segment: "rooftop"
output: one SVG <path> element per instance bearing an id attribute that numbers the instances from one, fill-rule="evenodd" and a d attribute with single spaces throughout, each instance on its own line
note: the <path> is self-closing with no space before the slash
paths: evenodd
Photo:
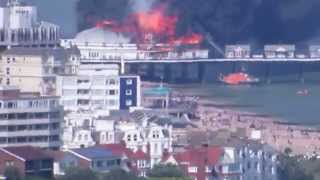
<path id="1" fill-rule="evenodd" d="M 22 146 L 20 147 L 9 147 L 3 148 L 4 150 L 17 156 L 25 160 L 36 160 L 47 159 L 51 159 L 52 157 L 43 151 L 41 148 L 29 146 Z M 2 150 L 1 148 L 0 150 Z"/>
<path id="2" fill-rule="evenodd" d="M 75 149 L 71 149 L 70 151 L 85 157 L 89 159 L 94 159 L 105 158 L 112 157 L 113 155 L 112 151 L 110 151 L 102 147 L 96 146 L 94 147 L 83 148 Z"/>

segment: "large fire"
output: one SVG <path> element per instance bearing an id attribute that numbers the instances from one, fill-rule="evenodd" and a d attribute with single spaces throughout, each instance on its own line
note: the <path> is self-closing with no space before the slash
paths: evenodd
<path id="1" fill-rule="evenodd" d="M 138 43 L 149 43 L 153 41 L 160 43 L 165 43 L 177 45 L 186 44 L 200 44 L 203 40 L 202 34 L 190 33 L 184 36 L 176 37 L 176 27 L 178 19 L 177 16 L 171 16 L 166 14 L 166 10 L 164 6 L 161 6 L 146 12 L 140 12 L 134 13 L 130 15 L 122 22 L 116 22 L 112 20 L 106 20 L 100 21 L 95 25 L 100 28 L 105 28 L 111 30 L 115 32 L 125 33 L 129 33 L 134 36 L 134 40 Z"/>

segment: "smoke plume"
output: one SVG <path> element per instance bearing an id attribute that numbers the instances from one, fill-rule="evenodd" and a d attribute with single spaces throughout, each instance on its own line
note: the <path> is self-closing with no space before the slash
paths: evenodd
<path id="1" fill-rule="evenodd" d="M 176 31 L 178 35 L 190 32 L 195 32 L 210 36 L 217 44 L 221 45 L 239 43 L 248 43 L 253 41 L 260 45 L 270 43 L 301 43 L 316 38 L 320 30 L 320 0 L 79 0 L 78 5 L 78 26 L 80 30 L 94 26 L 97 20 L 110 19 L 121 21 L 130 13 L 138 11 L 144 11 L 160 4 L 166 4 L 168 15 L 173 15 L 178 17 Z"/>

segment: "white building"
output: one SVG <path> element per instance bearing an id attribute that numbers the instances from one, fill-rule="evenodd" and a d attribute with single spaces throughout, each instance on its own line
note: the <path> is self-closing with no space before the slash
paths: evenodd
<path id="1" fill-rule="evenodd" d="M 114 120 L 109 120 L 108 116 L 108 112 L 100 111 L 79 111 L 75 112 L 68 112 L 65 117 L 65 121 L 63 135 L 63 148 L 66 149 L 78 148 L 85 147 L 89 147 L 98 144 L 112 144 L 117 143 L 118 136 L 119 132 L 116 128 L 116 124 Z"/>
<path id="2" fill-rule="evenodd" d="M 237 179 L 244 180 L 248 180 L 252 179 L 257 180 L 277 180 L 277 155 L 276 151 L 270 147 L 270 146 L 253 142 L 248 144 L 241 147 L 225 147 L 224 152 L 223 159 L 222 157 L 219 165 L 221 170 L 219 170 L 222 175 L 222 180 L 239 180 Z"/>
<path id="3" fill-rule="evenodd" d="M 60 34 L 60 30 L 59 26 L 46 22 L 39 22 L 37 16 L 37 8 L 33 6 L 26 5 L 19 2 L 19 0 L 8 0 L 6 4 L 2 2 L 2 6 L 0 8 L 0 46 L 26 46 L 30 47 L 39 46 L 56 46 L 59 44 Z"/>
<path id="4" fill-rule="evenodd" d="M 61 102 L 64 106 L 65 110 L 70 110 L 74 111 L 81 110 L 111 110 L 128 109 L 131 107 L 139 107 L 141 103 L 140 86 L 140 78 L 137 76 L 133 76 L 119 75 L 119 65 L 84 65 L 84 64 L 79 67 L 77 74 L 58 76 L 58 93 L 61 97 Z"/>
<path id="5" fill-rule="evenodd" d="M 59 149 L 61 145 L 61 125 L 63 118 L 63 109 L 59 104 L 58 97 L 52 96 L 40 96 L 39 93 L 21 93 L 18 88 L 11 86 L 1 86 L 0 89 L 0 147 L 15 146 L 23 146 L 30 145 L 44 148 Z"/>
<path id="6" fill-rule="evenodd" d="M 81 61 L 88 63 L 100 63 L 107 62 L 113 60 L 119 60 L 123 59 L 128 60 L 134 60 L 138 59 L 142 60 L 155 59 L 192 59 L 196 58 L 203 59 L 208 58 L 208 49 L 192 48 L 184 48 L 184 51 L 178 50 L 177 45 L 165 44 L 135 44 L 131 42 L 131 37 L 126 36 L 116 32 L 112 32 L 112 31 L 105 28 L 95 27 L 78 33 L 74 39 L 67 39 L 61 40 L 61 46 L 69 48 L 70 47 L 77 46 L 81 53 Z"/>
<path id="7" fill-rule="evenodd" d="M 123 140 L 126 144 L 127 148 L 132 149 L 134 152 L 140 149 L 144 152 L 149 154 L 151 159 L 151 166 L 156 165 L 154 164 L 160 163 L 162 156 L 165 151 L 172 152 L 172 126 L 162 126 L 152 123 L 146 123 L 146 122 L 141 125 L 132 123 L 122 123 L 118 125 L 118 128 L 124 132 Z"/>

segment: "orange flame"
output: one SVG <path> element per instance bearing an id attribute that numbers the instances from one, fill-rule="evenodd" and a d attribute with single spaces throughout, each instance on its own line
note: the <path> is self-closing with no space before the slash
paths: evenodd
<path id="1" fill-rule="evenodd" d="M 128 33 L 134 34 L 136 36 L 135 39 L 138 43 L 145 43 L 153 38 L 162 43 L 168 43 L 173 45 L 190 44 L 200 44 L 203 40 L 203 36 L 199 34 L 193 33 L 189 35 L 180 37 L 175 36 L 178 19 L 176 16 L 170 16 L 166 15 L 166 10 L 164 6 L 161 6 L 146 12 L 138 12 L 130 15 L 121 23 L 116 22 L 112 20 L 104 20 L 96 23 L 96 27 L 109 29 L 115 32 Z M 152 38 L 146 35 L 152 34 Z"/>

